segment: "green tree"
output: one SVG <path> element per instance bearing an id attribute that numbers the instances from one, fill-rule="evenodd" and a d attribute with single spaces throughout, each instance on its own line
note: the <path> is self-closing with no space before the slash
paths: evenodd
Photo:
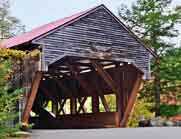
<path id="1" fill-rule="evenodd" d="M 11 132 L 13 128 L 11 128 L 10 123 L 11 121 L 12 123 L 16 116 L 16 115 L 14 111 L 15 109 L 16 104 L 18 100 L 19 95 L 22 91 L 22 89 L 12 88 L 10 83 L 8 79 L 9 79 L 11 72 L 11 64 L 10 60 L 4 59 L 1 56 L 0 58 L 0 139 L 2 138 L 4 139 L 6 135 Z"/>
<path id="2" fill-rule="evenodd" d="M 125 6 L 122 6 L 119 10 L 119 14 L 121 18 L 137 36 L 141 38 L 148 46 L 150 46 L 159 57 L 154 60 L 153 69 L 154 81 L 152 87 L 153 87 L 155 91 L 155 96 L 156 105 L 155 107 L 156 115 L 157 117 L 160 113 L 160 93 L 161 89 L 160 80 L 160 62 L 163 63 L 162 59 L 164 54 L 167 50 L 172 49 L 174 45 L 170 40 L 173 38 L 178 36 L 178 31 L 175 27 L 177 23 L 181 20 L 180 10 L 179 6 L 176 8 L 171 8 L 171 4 L 172 0 L 137 0 L 137 2 L 133 4 L 131 8 L 130 9 Z"/>
<path id="3" fill-rule="evenodd" d="M 175 49 L 168 50 L 164 55 L 162 61 L 164 61 L 160 63 L 160 78 L 162 91 L 162 95 L 168 96 L 171 94 L 175 96 L 179 99 L 181 95 L 181 79 L 180 75 L 181 71 L 181 49 L 179 48 L 173 48 Z M 144 87 L 143 88 L 140 92 L 140 98 L 147 98 L 147 101 L 152 102 L 153 102 L 152 92 L 153 88 L 153 82 L 152 80 L 150 81 L 145 81 Z"/>
<path id="4" fill-rule="evenodd" d="M 13 120 L 18 116 L 15 112 L 15 107 L 17 103 L 20 93 L 22 93 L 22 89 L 12 87 L 10 79 L 11 74 L 13 74 L 13 70 L 12 57 L 19 57 L 23 56 L 25 52 L 18 51 L 16 50 L 0 49 L 0 138 L 4 139 L 10 132 L 11 131 L 15 130 L 17 128 L 12 127 L 12 124 Z M 0 3 L 0 40 L 8 38 L 18 34 L 22 32 L 24 32 L 24 27 L 17 18 L 10 15 L 10 4 L 8 0 L 1 0 Z"/>
<path id="5" fill-rule="evenodd" d="M 16 17 L 10 15 L 10 4 L 8 0 L 1 0 L 0 3 L 0 40 L 3 39 L 5 39 L 16 35 L 25 31 L 24 29 L 25 29 L 24 27 Z"/>
<path id="6" fill-rule="evenodd" d="M 181 69 L 181 50 L 180 48 L 176 48 L 171 50 L 169 50 L 166 54 L 165 52 L 163 61 L 160 65 L 160 69 L 161 69 L 160 74 L 162 85 L 161 83 L 163 92 L 166 92 L 174 94 L 178 96 L 181 96 L 181 75 L 180 77 Z"/>

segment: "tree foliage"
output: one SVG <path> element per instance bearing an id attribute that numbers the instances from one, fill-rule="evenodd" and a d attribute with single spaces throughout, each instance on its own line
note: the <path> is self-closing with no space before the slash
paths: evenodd
<path id="1" fill-rule="evenodd" d="M 127 8 L 126 6 L 122 6 L 119 11 L 119 14 L 122 20 L 128 25 L 130 29 L 138 35 L 145 43 L 146 44 L 151 47 L 158 56 L 153 62 L 152 70 L 153 72 L 154 81 L 150 84 L 148 84 L 152 86 L 144 86 L 144 88 L 148 89 L 145 93 L 148 91 L 151 91 L 155 93 L 156 109 L 156 116 L 160 115 L 159 114 L 160 100 L 160 92 L 162 91 L 161 78 L 162 73 L 160 73 L 160 66 L 167 64 L 167 61 L 164 61 L 164 56 L 167 51 L 174 48 L 174 44 L 171 40 L 176 37 L 178 36 L 178 31 L 176 28 L 177 23 L 180 23 L 181 19 L 180 8 L 180 6 L 179 6 L 172 8 L 171 5 L 172 0 L 138 0 L 132 5 L 131 9 Z M 165 89 L 164 92 L 166 92 Z"/>
<path id="2" fill-rule="evenodd" d="M 11 73 L 11 64 L 10 60 L 7 59 L 0 62 L 0 97 L 0 138 L 4 138 L 5 135 L 9 132 L 11 128 L 10 123 L 14 120 L 16 116 L 15 111 L 15 107 L 19 97 L 20 93 L 22 93 L 22 89 L 16 88 L 12 88 L 10 82 L 8 80 Z"/>
<path id="3" fill-rule="evenodd" d="M 177 105 L 168 105 L 170 106 L 163 104 L 162 104 L 160 109 L 161 111 L 161 116 L 168 117 L 174 116 L 178 114 L 181 114 L 181 106 Z"/>
<path id="4" fill-rule="evenodd" d="M 1 0 L 0 3 L 0 40 L 3 39 L 11 37 L 16 35 L 25 31 L 25 27 L 20 22 L 20 20 L 13 16 L 11 16 L 10 9 L 10 4 L 8 0 Z"/>
<path id="5" fill-rule="evenodd" d="M 40 55 L 40 51 L 37 49 L 35 49 L 31 51 L 26 51 L 11 49 L 0 49 L 0 58 L 4 58 L 2 59 L 7 58 L 15 58 L 24 59 L 26 57 L 33 58 L 31 59 L 36 58 L 38 59 Z"/>
<path id="6" fill-rule="evenodd" d="M 131 10 L 124 6 L 119 10 L 119 14 L 121 18 L 129 27 L 134 32 L 147 44 L 159 55 L 162 55 L 165 51 L 171 47 L 173 47 L 173 43 L 170 43 L 170 39 L 178 36 L 178 31 L 175 27 L 175 26 L 177 22 L 178 24 L 181 19 L 180 13 L 179 10 L 179 5 L 175 8 L 171 8 L 171 4 L 172 0 L 137 0 L 137 2 L 133 4 Z"/>
<path id="7" fill-rule="evenodd" d="M 174 48 L 176 49 L 169 50 L 164 56 L 163 61 L 160 66 L 161 72 L 160 70 L 160 74 L 162 85 L 162 92 L 163 94 L 167 94 L 171 93 L 177 95 L 181 95 L 181 79 L 180 75 L 181 71 L 181 49 L 179 48 Z"/>
<path id="8" fill-rule="evenodd" d="M 177 96 L 181 96 L 181 79 L 180 75 L 181 71 L 181 49 L 179 48 L 175 48 L 166 52 L 162 58 L 162 62 L 163 61 L 160 65 L 160 73 L 161 87 L 162 89 L 161 94 L 164 95 L 168 96 L 172 94 L 173 95 Z M 154 98 L 154 93 L 153 88 L 154 90 L 154 85 L 153 80 L 149 80 L 151 81 L 144 81 L 144 85 L 141 91 L 140 92 L 140 96 L 138 97 L 143 98 L 148 100 L 146 101 L 153 102 Z"/>
<path id="9" fill-rule="evenodd" d="M 128 125 L 128 127 L 138 127 L 139 125 L 139 121 L 142 115 L 143 117 L 144 115 L 144 118 L 148 120 L 149 119 L 153 118 L 154 114 L 155 113 L 151 112 L 151 110 L 153 107 L 153 103 L 147 102 L 146 100 L 142 99 L 143 100 L 137 99 L 136 103 L 135 103 L 134 107 L 133 111 L 134 110 L 131 114 L 129 118 Z"/>
<path id="10" fill-rule="evenodd" d="M 23 89 L 21 88 L 13 87 L 11 84 L 10 77 L 13 72 L 13 68 L 12 59 L 16 57 L 17 58 L 22 58 L 25 56 L 26 52 L 24 52 L 16 50 L 4 49 L 0 49 L 0 138 L 4 139 L 9 133 L 15 129 L 15 128 L 12 127 L 13 123 L 12 125 L 13 120 L 17 117 L 15 110 L 17 102 L 18 102 L 19 96 L 23 91 Z M 10 5 L 8 0 L 1 0 L 0 3 L 0 40 L 11 37 L 18 34 L 22 32 L 24 32 L 24 27 L 16 17 L 11 16 L 10 11 Z"/>

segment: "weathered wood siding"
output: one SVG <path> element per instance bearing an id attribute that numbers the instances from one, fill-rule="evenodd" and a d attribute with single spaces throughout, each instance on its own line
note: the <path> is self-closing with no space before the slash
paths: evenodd
<path id="1" fill-rule="evenodd" d="M 100 8 L 95 11 L 73 23 L 65 27 L 61 27 L 57 29 L 53 32 L 37 40 L 36 39 L 36 43 L 44 44 L 45 48 L 44 49 L 45 60 L 48 65 L 52 61 L 54 61 L 58 57 L 62 55 L 76 56 L 89 57 L 93 57 L 92 52 L 91 45 L 95 45 L 101 47 L 112 47 L 112 59 L 118 60 L 121 59 L 126 59 L 130 60 L 139 68 L 145 73 L 145 77 L 148 78 L 149 76 L 149 53 L 147 49 L 142 45 L 121 26 L 104 8 Z"/>
<path id="2" fill-rule="evenodd" d="M 12 68 L 13 73 L 12 73 L 10 78 L 10 82 L 13 88 L 19 88 L 23 89 L 24 93 L 22 94 L 23 96 L 23 98 L 19 100 L 19 103 L 17 103 L 16 110 L 18 112 L 19 116 L 15 122 L 16 123 L 20 121 L 21 121 L 21 116 L 25 106 L 31 88 L 31 84 L 34 77 L 35 73 L 38 69 L 39 64 L 39 60 L 35 58 L 23 57 L 22 59 L 20 58 L 15 58 L 11 59 L 12 61 Z"/>

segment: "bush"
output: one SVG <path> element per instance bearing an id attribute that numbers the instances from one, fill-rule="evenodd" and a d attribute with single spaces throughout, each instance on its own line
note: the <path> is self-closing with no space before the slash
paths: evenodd
<path id="1" fill-rule="evenodd" d="M 11 64 L 10 60 L 8 60 L 0 59 L 0 139 L 4 139 L 6 135 L 7 136 L 8 136 L 14 132 L 18 130 L 18 128 L 17 127 L 13 127 L 12 124 L 13 120 L 15 119 L 17 115 L 15 112 L 15 107 L 18 100 L 19 96 L 22 92 L 24 90 L 20 89 L 16 89 L 12 88 L 8 80 L 9 76 L 11 72 Z"/>
<path id="2" fill-rule="evenodd" d="M 139 123 L 141 116 L 144 116 L 145 119 L 151 119 L 154 115 L 153 111 L 152 113 L 151 110 L 153 108 L 153 104 L 152 103 L 148 103 L 143 100 L 137 99 L 136 103 L 135 104 L 132 112 L 129 118 L 128 125 L 128 127 L 138 127 L 139 125 Z"/>
<path id="3" fill-rule="evenodd" d="M 161 116 L 168 117 L 166 118 L 173 116 L 178 115 L 176 114 L 181 114 L 181 105 L 169 105 L 161 104 L 160 106 L 160 110 Z"/>

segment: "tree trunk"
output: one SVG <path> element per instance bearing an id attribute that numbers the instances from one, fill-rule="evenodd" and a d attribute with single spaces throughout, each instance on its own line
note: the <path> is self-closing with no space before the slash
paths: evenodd
<path id="1" fill-rule="evenodd" d="M 158 57 L 155 61 L 155 69 L 154 73 L 155 71 L 154 76 L 155 76 L 154 81 L 155 96 L 155 117 L 161 116 L 160 115 L 160 93 L 161 89 L 160 80 L 160 61 Z"/>

